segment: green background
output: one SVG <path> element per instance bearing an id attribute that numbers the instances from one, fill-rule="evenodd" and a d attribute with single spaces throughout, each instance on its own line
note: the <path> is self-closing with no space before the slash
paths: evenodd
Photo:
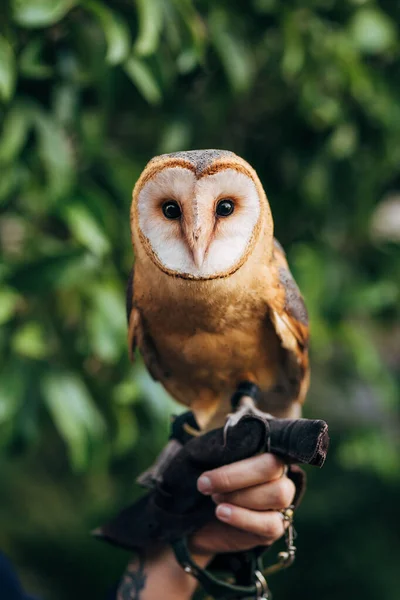
<path id="1" fill-rule="evenodd" d="M 0 411 L 0 547 L 13 558 L 27 588 L 46 599 L 101 598 L 121 572 L 128 555 L 91 539 L 88 532 L 137 496 L 135 477 L 154 457 L 166 438 L 172 405 L 139 363 L 132 367 L 127 358 L 124 289 L 133 258 L 130 242 L 129 211 L 132 186 L 146 163 L 154 154 L 190 148 L 225 148 L 237 152 L 255 167 L 266 189 L 274 215 L 276 235 L 288 252 L 289 262 L 306 299 L 312 323 L 312 385 L 304 414 L 328 420 L 333 443 L 323 471 L 309 470 L 309 491 L 297 515 L 299 558 L 293 569 L 270 580 L 277 599 L 390 600 L 398 598 L 400 471 L 399 438 L 400 276 L 400 3 L 390 0 L 239 0 L 18 0 L 1 2 L 0 69 L 1 130 L 0 143 L 0 350 L 1 372 Z"/>

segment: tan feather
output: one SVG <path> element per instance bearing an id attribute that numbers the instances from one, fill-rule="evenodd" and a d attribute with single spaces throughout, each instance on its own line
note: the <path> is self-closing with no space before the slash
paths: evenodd
<path id="1" fill-rule="evenodd" d="M 285 254 L 278 241 L 274 240 L 274 250 L 271 268 L 275 270 L 276 289 L 271 301 L 270 310 L 270 316 L 283 347 L 293 354 L 300 368 L 297 378 L 298 392 L 297 401 L 302 403 L 308 390 L 309 380 L 309 359 L 308 355 L 309 335 L 308 317 L 305 305 L 299 289 L 289 269 Z"/>

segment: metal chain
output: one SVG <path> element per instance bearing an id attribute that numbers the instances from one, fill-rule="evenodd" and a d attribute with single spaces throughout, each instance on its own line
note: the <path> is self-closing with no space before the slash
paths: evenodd
<path id="1" fill-rule="evenodd" d="M 255 573 L 257 593 L 256 598 L 258 600 L 272 600 L 272 596 L 269 589 L 267 582 L 262 572 L 256 569 Z"/>
<path id="2" fill-rule="evenodd" d="M 296 548 L 294 544 L 294 541 L 297 536 L 293 523 L 294 511 L 294 506 L 292 505 L 287 508 L 280 511 L 283 516 L 283 522 L 289 524 L 285 530 L 285 540 L 286 550 L 278 553 L 278 562 L 263 569 L 263 575 L 268 576 L 283 569 L 287 568 L 293 564 L 296 554 Z"/>

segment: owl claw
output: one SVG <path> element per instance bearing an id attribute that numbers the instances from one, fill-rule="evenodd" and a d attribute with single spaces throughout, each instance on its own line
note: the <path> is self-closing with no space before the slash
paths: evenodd
<path id="1" fill-rule="evenodd" d="M 248 396 L 244 396 L 240 401 L 237 410 L 233 413 L 229 413 L 223 430 L 224 445 L 226 445 L 227 437 L 228 432 L 230 428 L 236 426 L 244 417 L 249 416 L 254 416 L 259 418 L 264 421 L 267 419 L 274 418 L 271 414 L 264 412 L 257 408 L 252 398 Z"/>

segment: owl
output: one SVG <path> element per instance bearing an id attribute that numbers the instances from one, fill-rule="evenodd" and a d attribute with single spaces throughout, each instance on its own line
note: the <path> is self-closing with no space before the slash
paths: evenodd
<path id="1" fill-rule="evenodd" d="M 248 382 L 259 389 L 257 407 L 247 399 L 238 412 L 263 411 L 279 417 L 299 417 L 309 382 L 308 342 L 309 338 L 307 313 L 302 297 L 289 269 L 283 249 L 274 237 L 271 210 L 262 185 L 254 169 L 244 160 L 230 151 L 212 149 L 176 152 L 155 157 L 148 163 L 134 187 L 131 211 L 131 229 L 135 263 L 129 279 L 127 295 L 128 336 L 130 354 L 133 360 L 136 347 L 140 351 L 149 372 L 178 402 L 190 407 L 203 431 L 222 425 L 231 411 L 231 399 L 241 382 Z"/>

